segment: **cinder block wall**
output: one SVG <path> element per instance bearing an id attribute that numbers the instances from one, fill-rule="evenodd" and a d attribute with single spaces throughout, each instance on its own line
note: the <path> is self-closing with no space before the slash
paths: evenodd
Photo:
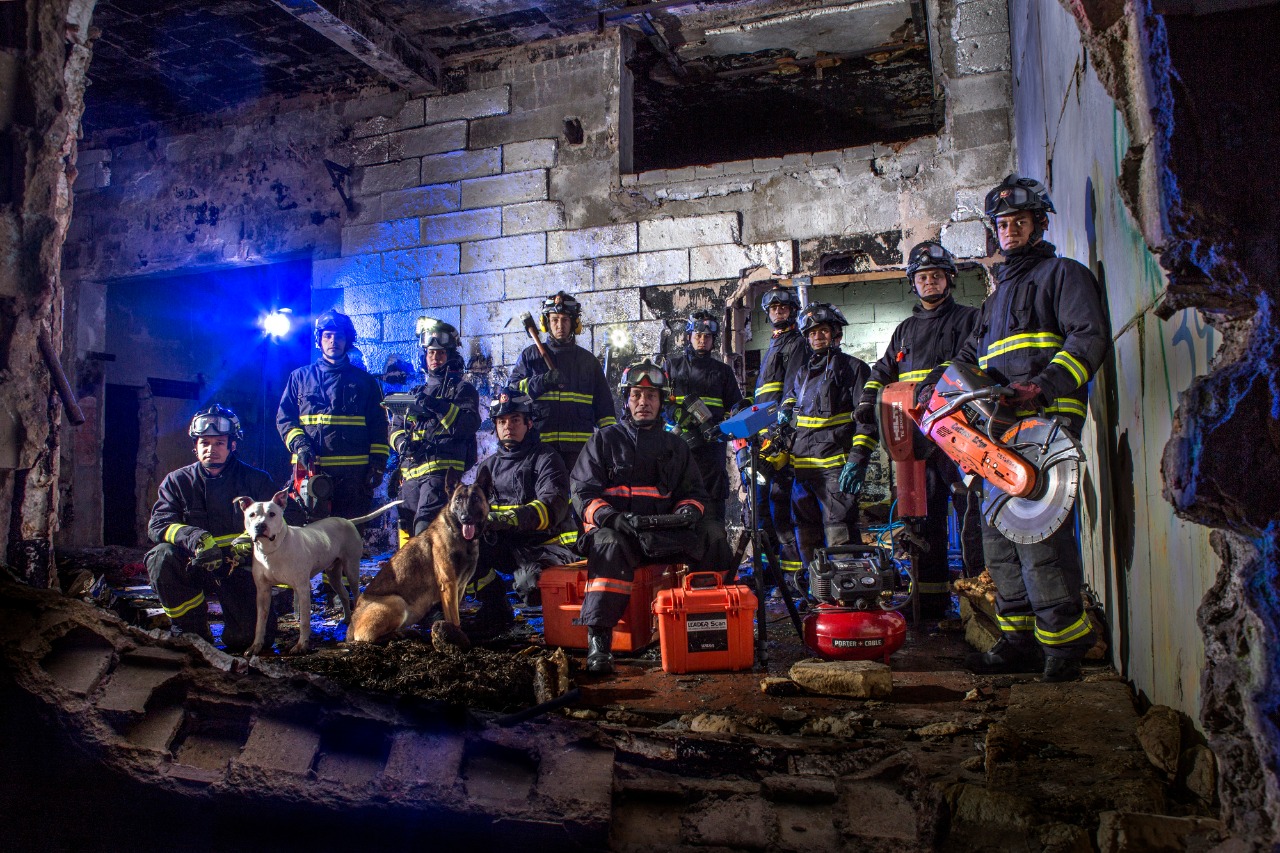
<path id="1" fill-rule="evenodd" d="M 986 261 L 987 238 L 981 219 L 981 197 L 1011 168 L 1009 55 L 1005 3 L 928 2 L 939 95 L 945 99 L 945 126 L 938 134 L 891 146 L 878 145 L 634 174 L 622 170 L 627 143 L 624 46 L 620 32 L 564 39 L 464 66 L 465 92 L 428 98 L 368 97 L 220 125 L 85 154 L 65 269 L 70 291 L 95 302 L 79 334 L 84 396 L 101 398 L 102 378 L 84 357 L 95 345 L 103 282 L 128 277 L 310 255 L 313 259 L 313 308 L 339 307 L 353 315 L 370 367 L 412 350 L 414 320 L 425 312 L 460 326 L 469 356 L 492 359 L 495 383 L 527 343 L 517 319 L 558 288 L 575 292 L 587 306 L 583 344 L 599 354 L 609 327 L 626 324 L 641 352 L 655 348 L 664 323 L 697 308 L 721 306 L 744 272 L 813 273 L 824 253 L 861 252 L 867 268 L 901 267 L 906 249 L 919 240 L 938 237 L 961 258 Z M 892 298 L 870 285 L 847 287 L 845 297 L 873 317 L 845 341 L 851 351 L 876 354 L 886 345 L 893 323 L 876 319 L 910 310 L 901 286 Z M 79 482 L 93 484 L 101 436 L 68 450 Z M 347 188 L 357 204 L 354 214 L 345 209 L 322 162 L 326 159 L 354 168 Z M 101 527 L 70 512 L 76 544 L 96 544 Z M 565 135 L 567 120 L 581 123 L 582 141 L 573 145 Z M 73 511 L 71 483 L 63 493 Z"/>

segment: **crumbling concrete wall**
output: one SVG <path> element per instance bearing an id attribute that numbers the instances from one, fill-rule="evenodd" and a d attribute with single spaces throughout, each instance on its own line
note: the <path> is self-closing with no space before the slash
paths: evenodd
<path id="1" fill-rule="evenodd" d="M 0 43 L 0 208 L 0 413 L 0 544 L 0 556 L 34 585 L 49 586 L 56 580 L 50 566 L 52 537 L 57 525 L 59 457 L 63 414 L 38 342 L 44 339 L 46 352 L 56 357 L 63 342 L 63 291 L 60 276 L 61 251 L 72 209 L 71 183 L 76 177 L 76 138 L 82 111 L 86 69 L 91 55 L 93 0 L 23 0 L 5 5 Z"/>
<path id="2" fill-rule="evenodd" d="M 1258 63 L 1280 21 L 1276 8 L 1198 16 L 1155 16 L 1147 5 L 1073 0 L 1063 9 L 1024 0 L 1010 3 L 1018 85 L 1015 89 L 1019 163 L 1027 168 L 1052 161 L 1051 184 L 1061 215 L 1051 235 L 1065 251 L 1105 273 L 1116 342 L 1115 369 L 1099 379 L 1092 401 L 1109 419 L 1092 418 L 1094 455 L 1084 495 L 1087 513 L 1099 521 L 1087 544 L 1095 579 L 1108 578 L 1112 625 L 1119 630 L 1118 659 L 1144 694 L 1198 716 L 1221 766 L 1218 792 L 1230 830 L 1264 850 L 1280 842 L 1280 741 L 1274 720 L 1280 675 L 1275 652 L 1280 614 L 1275 602 L 1280 434 L 1274 258 L 1274 226 L 1280 206 L 1274 163 L 1280 122 L 1264 101 L 1280 80 L 1274 64 Z M 1154 499 L 1158 488 L 1176 516 Z"/>

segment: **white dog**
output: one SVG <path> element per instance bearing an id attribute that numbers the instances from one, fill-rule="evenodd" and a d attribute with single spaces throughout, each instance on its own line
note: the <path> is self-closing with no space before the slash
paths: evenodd
<path id="1" fill-rule="evenodd" d="M 340 600 L 346 624 L 350 621 L 352 605 L 342 581 L 344 575 L 354 595 L 358 590 L 359 570 L 364 544 L 356 525 L 370 520 L 403 502 L 394 501 L 365 516 L 350 520 L 339 517 L 324 518 L 302 527 L 289 526 L 282 515 L 289 493 L 280 490 L 269 502 L 256 502 L 248 497 L 238 497 L 234 503 L 243 512 L 245 533 L 253 539 L 254 551 L 252 571 L 256 589 L 256 629 L 254 643 L 245 653 L 246 657 L 258 654 L 264 646 L 272 587 L 285 584 L 293 590 L 299 619 L 300 637 L 289 653 L 298 655 L 307 651 L 310 638 L 311 578 L 323 571 Z"/>

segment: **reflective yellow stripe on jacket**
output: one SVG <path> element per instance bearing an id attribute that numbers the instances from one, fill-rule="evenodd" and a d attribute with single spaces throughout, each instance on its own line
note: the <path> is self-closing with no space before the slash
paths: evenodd
<path id="1" fill-rule="evenodd" d="M 592 395 L 583 393 L 559 390 L 547 392 L 538 398 L 541 401 L 566 402 L 590 405 L 594 403 Z"/>
<path id="2" fill-rule="evenodd" d="M 995 342 L 988 347 L 986 354 L 979 358 L 979 366 L 985 369 L 993 358 L 1023 349 L 1060 349 L 1065 340 L 1062 336 L 1048 332 L 1037 332 L 1035 333 L 1023 333 L 1007 337 Z"/>
<path id="3" fill-rule="evenodd" d="M 801 415 L 797 417 L 797 426 L 803 428 L 816 429 L 837 426 L 852 423 L 852 412 L 845 412 L 830 417 L 824 418 Z"/>
<path id="4" fill-rule="evenodd" d="M 304 414 L 299 416 L 299 421 L 305 425 L 331 425 L 340 426 L 344 425 L 365 426 L 367 421 L 363 415 Z"/>
<path id="5" fill-rule="evenodd" d="M 542 441 L 547 442 L 584 443 L 591 438 L 592 433 L 586 432 L 550 432 L 542 434 Z"/>
<path id="6" fill-rule="evenodd" d="M 843 466 L 847 460 L 847 454 L 841 453 L 830 457 L 793 457 L 792 462 L 795 470 L 816 469 L 829 469 Z"/>
<path id="7" fill-rule="evenodd" d="M 405 479 L 415 479 L 436 472 L 446 470 L 464 471 L 464 463 L 459 460 L 446 459 L 428 462 L 417 466 L 407 467 L 402 466 L 402 472 Z"/>

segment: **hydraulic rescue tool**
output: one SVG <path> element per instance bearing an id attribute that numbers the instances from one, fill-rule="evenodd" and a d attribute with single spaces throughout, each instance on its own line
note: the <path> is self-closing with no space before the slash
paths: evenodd
<path id="1" fill-rule="evenodd" d="M 897 464 L 899 515 L 907 519 L 925 516 L 924 448 L 918 437 L 921 433 L 945 452 L 967 474 L 982 478 L 987 485 L 982 506 L 983 518 L 1012 541 L 1027 545 L 1050 537 L 1069 517 L 1077 496 L 1082 450 L 1080 444 L 1057 419 L 1040 414 L 1019 416 L 1005 400 L 1012 393 L 976 366 L 952 363 L 942 375 L 929 400 L 921 407 L 914 402 L 914 382 L 888 384 L 880 393 L 882 435 L 888 451 Z"/>

